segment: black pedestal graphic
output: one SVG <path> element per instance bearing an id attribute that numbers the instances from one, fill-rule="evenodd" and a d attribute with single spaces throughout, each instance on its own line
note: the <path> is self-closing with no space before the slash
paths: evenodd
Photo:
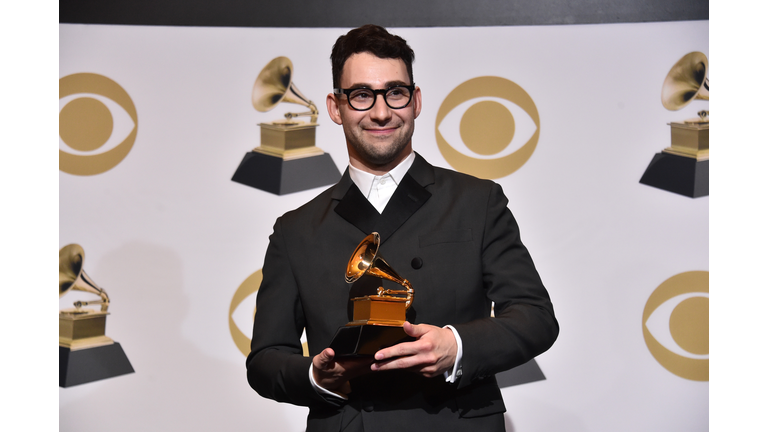
<path id="1" fill-rule="evenodd" d="M 69 387 L 126 374 L 133 373 L 134 370 L 119 343 L 115 342 L 114 344 L 72 351 L 68 348 L 59 346 L 60 365 L 59 376 L 59 387 Z"/>
<path id="2" fill-rule="evenodd" d="M 496 378 L 499 386 L 502 388 L 514 386 L 547 379 L 546 378 L 534 358 L 528 362 L 509 370 L 496 374 Z"/>
<path id="3" fill-rule="evenodd" d="M 283 195 L 337 183 L 341 175 L 330 155 L 326 153 L 319 155 L 290 160 L 283 160 L 282 158 L 252 151 L 245 155 L 231 180 L 252 187 L 278 195 Z"/>
<path id="4" fill-rule="evenodd" d="M 655 155 L 641 178 L 640 183 L 678 194 L 693 198 L 709 195 L 709 160 L 698 161 L 695 159 L 662 152 Z"/>

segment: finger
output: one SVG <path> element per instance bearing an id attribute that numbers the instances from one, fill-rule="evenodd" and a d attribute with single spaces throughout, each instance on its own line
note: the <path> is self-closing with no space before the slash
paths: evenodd
<path id="1" fill-rule="evenodd" d="M 410 323 L 406 321 L 403 326 L 403 328 L 406 334 L 412 337 L 416 337 L 417 338 L 427 333 L 431 326 L 425 325 L 415 325 Z"/>
<path id="2" fill-rule="evenodd" d="M 414 342 L 406 342 L 395 345 L 391 347 L 380 350 L 376 352 L 374 357 L 377 362 L 380 361 L 399 357 L 412 355 L 418 352 L 416 344 L 418 341 Z"/>
<path id="3" fill-rule="evenodd" d="M 416 355 L 393 358 L 381 361 L 378 361 L 372 365 L 372 370 L 379 371 L 401 369 L 410 369 L 417 372 L 422 372 L 422 369 L 431 365 L 432 363 L 426 354 L 419 355 Z"/>
<path id="4" fill-rule="evenodd" d="M 331 348 L 327 348 L 321 352 L 321 353 L 314 357 L 313 362 L 315 361 L 315 367 L 321 369 L 327 369 L 334 361 L 335 352 Z"/>

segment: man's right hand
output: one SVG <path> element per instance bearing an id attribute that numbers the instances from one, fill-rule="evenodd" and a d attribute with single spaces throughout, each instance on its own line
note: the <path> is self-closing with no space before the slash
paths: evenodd
<path id="1" fill-rule="evenodd" d="M 351 391 L 349 380 L 361 375 L 371 372 L 371 365 L 374 361 L 373 357 L 353 358 L 355 357 L 347 358 L 335 359 L 335 353 L 331 348 L 327 348 L 313 358 L 313 377 L 317 385 L 327 390 L 341 394 L 348 395 Z"/>

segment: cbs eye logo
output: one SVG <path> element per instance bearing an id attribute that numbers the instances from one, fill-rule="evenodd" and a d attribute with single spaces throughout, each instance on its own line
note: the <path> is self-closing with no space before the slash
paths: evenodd
<path id="1" fill-rule="evenodd" d="M 459 85 L 445 99 L 438 110 L 435 129 L 437 145 L 442 155 L 451 166 L 459 171 L 482 178 L 493 179 L 504 177 L 514 172 L 527 162 L 535 149 L 539 138 L 540 122 L 538 111 L 531 97 L 519 86 L 513 82 L 503 78 L 490 76 L 471 79 Z"/>
<path id="2" fill-rule="evenodd" d="M 650 296 L 643 312 L 643 335 L 647 346 L 654 358 L 666 369 L 679 377 L 696 381 L 708 381 L 709 377 L 709 273 L 705 271 L 692 271 L 676 275 L 663 282 Z"/>
<path id="3" fill-rule="evenodd" d="M 61 78 L 59 82 L 60 101 L 59 122 L 60 147 L 59 152 L 59 164 L 60 170 L 73 175 L 96 175 L 107 171 L 119 164 L 129 153 L 136 139 L 138 124 L 136 108 L 126 91 L 117 83 L 106 77 L 91 73 L 78 73 Z"/>
<path id="4" fill-rule="evenodd" d="M 229 327 L 231 335 L 235 344 L 241 353 L 247 357 L 250 352 L 250 347 L 251 339 L 248 335 L 253 331 L 256 299 L 263 277 L 261 268 L 251 275 L 239 286 L 234 295 L 231 302 L 229 312 Z M 309 356 L 308 349 L 308 345 L 306 341 L 306 331 L 301 337 L 303 356 Z"/>

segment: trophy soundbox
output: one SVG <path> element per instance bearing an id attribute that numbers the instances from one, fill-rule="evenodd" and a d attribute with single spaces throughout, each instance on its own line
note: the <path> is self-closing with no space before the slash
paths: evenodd
<path id="1" fill-rule="evenodd" d="M 412 337 L 407 335 L 403 329 L 406 311 L 413 304 L 414 290 L 410 282 L 396 273 L 379 253 L 380 238 L 378 233 L 374 232 L 366 237 L 356 248 L 347 265 L 345 280 L 350 285 L 365 275 L 390 280 L 401 285 L 406 289 L 400 290 L 386 289 L 379 287 L 376 294 L 352 298 L 353 306 L 353 320 L 344 326 L 340 327 L 329 346 L 333 349 L 336 357 L 371 356 L 381 349 L 403 342 L 416 340 Z"/>
<path id="2" fill-rule="evenodd" d="M 82 247 L 76 244 L 70 244 L 61 249 L 59 255 L 59 288 L 60 298 L 70 292 L 76 291 L 98 295 L 99 300 L 74 302 L 74 308 L 60 310 L 59 319 L 59 352 L 60 358 L 59 381 L 60 387 L 68 387 L 134 372 L 120 344 L 105 335 L 106 321 L 110 301 L 106 291 L 95 283 L 83 270 L 84 254 Z M 94 310 L 83 306 L 100 305 L 100 310 Z"/>
<path id="3" fill-rule="evenodd" d="M 709 153 L 709 110 L 698 111 L 698 117 L 679 122 L 671 122 L 671 145 L 655 155 L 641 178 L 640 183 L 693 198 L 708 195 Z M 672 67 L 664 81 L 662 88 L 662 103 L 665 108 L 672 111 L 680 110 L 695 100 L 709 101 L 708 61 L 706 55 L 700 52 L 691 52 L 683 57 Z"/>
<path id="4" fill-rule="evenodd" d="M 338 181 L 341 175 L 330 155 L 326 153 L 315 145 L 318 111 L 314 103 L 303 95 L 292 81 L 293 75 L 293 63 L 286 57 L 277 57 L 268 63 L 258 75 L 252 90 L 252 105 L 258 112 L 268 112 L 283 102 L 301 105 L 310 109 L 305 112 L 284 114 L 285 119 L 259 125 L 261 133 L 261 144 L 245 155 L 232 178 L 233 181 L 278 195 L 282 195 L 332 184 Z M 298 117 L 309 117 L 309 122 L 295 119 Z"/>

